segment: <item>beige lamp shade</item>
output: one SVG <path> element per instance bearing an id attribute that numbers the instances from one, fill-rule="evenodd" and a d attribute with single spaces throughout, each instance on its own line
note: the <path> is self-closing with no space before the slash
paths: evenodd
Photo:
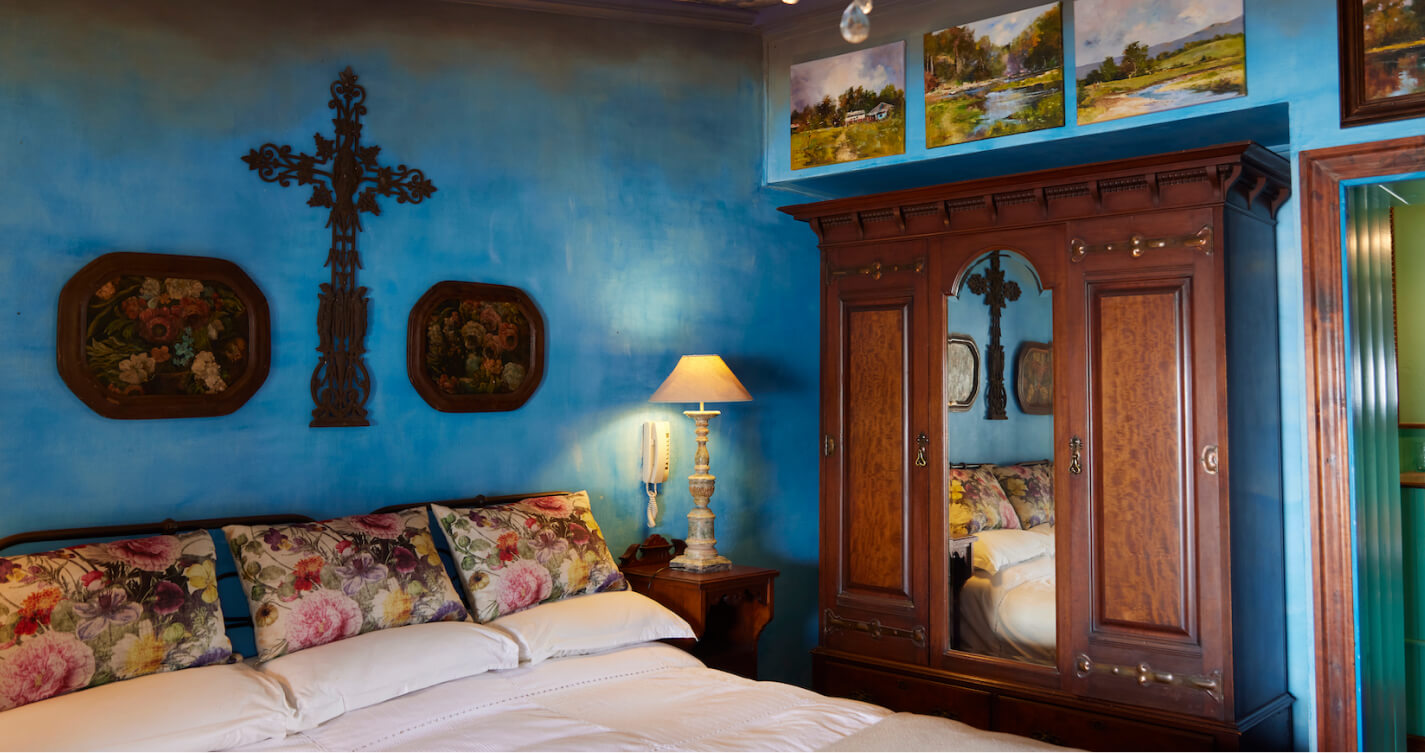
<path id="1" fill-rule="evenodd" d="M 680 403 L 699 402 L 742 402 L 752 400 L 751 395 L 718 355 L 684 355 L 673 371 L 651 397 L 649 402 Z"/>

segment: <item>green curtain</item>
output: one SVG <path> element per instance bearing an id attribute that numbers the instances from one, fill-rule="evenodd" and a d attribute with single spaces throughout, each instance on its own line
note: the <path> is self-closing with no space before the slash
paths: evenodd
<path id="1" fill-rule="evenodd" d="M 1351 341 L 1354 491 L 1356 511 L 1359 674 L 1363 740 L 1365 750 L 1404 750 L 1406 727 L 1406 668 L 1404 620 L 1404 578 L 1399 451 L 1398 398 L 1396 377 L 1390 210 L 1395 200 L 1376 185 L 1347 188 L 1346 264 L 1350 282 L 1349 315 Z"/>

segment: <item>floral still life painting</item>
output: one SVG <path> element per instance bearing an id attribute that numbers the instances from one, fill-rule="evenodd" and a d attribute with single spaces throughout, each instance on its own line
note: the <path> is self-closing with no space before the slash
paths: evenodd
<path id="1" fill-rule="evenodd" d="M 791 166 L 793 170 L 905 153 L 905 42 L 894 43 L 792 65 L 790 71 L 790 122 Z"/>
<path id="2" fill-rule="evenodd" d="M 478 622 L 485 622 L 538 604 L 588 593 L 626 589 L 626 582 L 607 546 L 598 525 L 593 518 L 587 493 L 582 491 L 573 494 L 536 497 L 509 504 L 473 509 L 454 509 L 434 504 L 431 509 L 448 541 Z"/>
<path id="3" fill-rule="evenodd" d="M 1242 0 L 1074 0 L 1078 121 L 1081 125 L 1246 96 L 1245 37 Z"/>
<path id="4" fill-rule="evenodd" d="M 533 302 L 520 290 L 505 286 L 450 281 L 437 284 L 418 301 L 410 316 L 408 332 L 408 372 L 413 385 L 426 401 L 439 410 L 454 412 L 510 410 L 518 407 L 533 393 L 543 376 L 544 322 Z"/>
<path id="5" fill-rule="evenodd" d="M 1052 3 L 924 35 L 926 145 L 930 148 L 1064 125 L 1063 70 L 1063 38 L 1061 4 Z"/>
<path id="6" fill-rule="evenodd" d="M 229 525 L 223 528 L 247 594 L 260 661 L 377 630 L 430 622 L 467 620 L 467 613 L 436 551 L 425 507 L 390 513 L 361 515 L 321 522 L 274 526 Z"/>
<path id="7" fill-rule="evenodd" d="M 265 378 L 268 366 L 267 306 L 256 286 L 236 266 L 222 260 L 148 254 L 109 254 L 94 261 L 75 276 L 61 293 L 59 352 L 61 374 L 74 392 L 99 413 L 116 418 L 164 418 L 222 414 L 237 409 Z"/>
<path id="8" fill-rule="evenodd" d="M 192 533 L 82 545 L 45 553 L 0 558 L 0 711 L 81 689 L 149 674 L 227 662 L 232 657 L 218 598 L 215 551 L 212 539 L 204 530 Z"/>

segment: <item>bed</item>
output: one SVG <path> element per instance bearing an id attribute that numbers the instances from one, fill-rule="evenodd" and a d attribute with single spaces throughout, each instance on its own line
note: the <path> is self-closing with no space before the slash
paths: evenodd
<path id="1" fill-rule="evenodd" d="M 8 749 L 309 750 L 1048 750 L 1057 748 L 1022 737 L 978 730 L 950 720 L 904 714 L 779 683 L 753 681 L 712 669 L 664 640 L 692 637 L 686 622 L 647 597 L 618 588 L 575 593 L 506 612 L 486 622 L 442 618 L 363 631 L 318 645 L 286 646 L 276 654 L 261 631 L 279 622 L 263 609 L 243 610 L 243 598 L 217 597 L 217 581 L 250 591 L 256 576 L 278 566 L 249 567 L 243 550 L 262 550 L 266 556 L 302 548 L 283 537 L 318 536 L 325 525 L 344 532 L 344 553 L 370 542 L 329 521 L 318 523 L 297 515 L 33 533 L 0 540 L 0 589 L 27 586 L 30 596 L 0 593 L 13 607 L 33 616 L 37 585 L 24 582 L 42 576 L 49 561 L 73 588 L 118 595 L 123 586 L 110 582 L 119 567 L 92 549 L 149 540 L 111 541 L 115 538 L 157 533 L 184 541 L 182 553 L 161 562 L 162 549 L 129 546 L 128 554 L 149 570 L 139 576 L 143 593 L 164 594 L 163 574 L 181 573 L 188 590 L 179 606 L 159 604 L 158 613 L 172 615 L 207 606 L 224 610 L 218 633 L 249 656 L 182 668 L 164 666 L 142 675 L 69 688 L 47 698 L 14 700 L 17 656 L 0 652 L 0 693 L 11 705 L 0 713 L 0 736 Z M 137 615 L 108 604 L 106 617 L 93 604 L 55 607 L 51 598 L 41 624 L 30 624 L 18 635 L 12 618 L 0 631 L 11 630 L 6 652 L 73 628 L 73 614 L 90 638 L 143 625 Z M 33 555 L 10 555 L 6 546 L 93 538 L 109 542 Z M 195 557 L 212 556 L 203 532 L 229 545 L 237 561 L 216 573 Z M 405 555 L 389 556 L 398 534 L 380 529 L 383 519 L 357 515 L 386 550 L 386 563 L 403 563 Z M 112 646 L 90 658 L 87 670 L 135 660 Z M 297 605 L 322 587 L 313 573 L 305 588 L 270 591 Z M 410 548 L 422 560 L 451 566 L 449 546 L 437 553 L 418 545 Z M 146 627 L 116 642 L 129 647 L 155 631 Z M 492 501 L 479 498 L 460 513 L 476 517 Z M 71 566 L 107 576 L 70 578 L 61 571 Z M 256 622 L 256 643 L 240 638 L 240 630 Z M 371 561 L 362 569 L 347 563 L 357 580 L 370 574 Z M 40 666 L 36 678 L 66 677 Z M 461 553 L 470 549 L 468 540 L 455 547 L 457 573 Z M 169 618 L 163 637 L 179 638 Z"/>
<path id="2" fill-rule="evenodd" d="M 1056 663 L 1056 579 L 1054 545 L 1054 524 L 1048 523 L 1026 530 L 992 530 L 979 532 L 973 548 L 973 569 L 959 593 L 962 649 L 984 655 L 1050 665 Z"/>
<path id="3" fill-rule="evenodd" d="M 952 547 L 951 588 L 956 600 L 955 648 L 976 654 L 1048 665 L 1057 662 L 1056 637 L 1055 510 L 1051 461 L 1043 460 L 1006 464 L 953 463 L 949 468 L 947 521 L 951 538 L 970 545 Z M 972 560 L 966 568 L 962 555 L 968 548 Z"/>

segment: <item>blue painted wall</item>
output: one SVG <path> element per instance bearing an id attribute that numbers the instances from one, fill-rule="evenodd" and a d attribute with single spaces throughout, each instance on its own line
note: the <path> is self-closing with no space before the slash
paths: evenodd
<path id="1" fill-rule="evenodd" d="M 805 228 L 774 211 L 791 198 L 761 187 L 762 52 L 756 36 L 429 2 L 178 3 L 9 0 L 0 14 L 0 374 L 0 531 L 282 511 L 334 517 L 392 503 L 530 490 L 585 488 L 616 551 L 646 536 L 637 444 L 642 420 L 674 421 L 672 471 L 657 531 L 682 538 L 690 499 L 682 479 L 692 472 L 692 426 L 679 407 L 645 402 L 682 353 L 720 352 L 755 398 L 726 408 L 710 439 L 721 549 L 736 561 L 779 568 L 777 617 L 762 638 L 764 677 L 806 683 L 816 626 L 818 342 L 818 257 Z M 93 413 L 65 388 L 54 366 L 58 290 L 87 260 L 111 250 L 193 254 L 233 259 L 263 288 L 272 310 L 273 356 L 269 380 L 245 407 L 227 418 L 116 422 Z M 330 133 L 327 85 L 349 63 L 369 89 L 366 142 L 381 145 L 383 161 L 422 167 L 440 190 L 419 207 L 386 202 L 359 240 L 372 301 L 368 347 L 374 378 L 370 429 L 310 429 L 309 377 L 316 359 L 315 306 L 330 234 L 302 190 L 262 183 L 238 158 L 268 140 L 310 151 L 313 132 Z M 541 387 L 520 411 L 486 414 L 439 414 L 415 394 L 405 374 L 406 316 L 424 290 L 446 278 L 521 286 L 540 304 L 549 332 L 548 372 Z"/>
<path id="2" fill-rule="evenodd" d="M 1020 410 L 1016 394 L 1017 356 L 1023 342 L 1051 342 L 1053 334 L 1052 291 L 1040 291 L 1037 278 L 1028 262 L 1011 252 L 1000 258 L 1006 280 L 1016 283 L 1021 291 L 1020 299 L 1005 306 L 1001 318 L 1001 339 L 1006 358 L 1004 372 L 1005 386 L 1009 397 L 1005 420 L 986 419 L 988 389 L 985 372 L 988 361 L 990 318 L 983 296 L 977 296 L 963 286 L 958 297 L 948 297 L 946 301 L 948 332 L 971 335 L 981 354 L 981 384 L 975 404 L 966 412 L 947 412 L 947 450 L 950 463 L 983 463 L 1008 464 L 1053 458 L 1053 415 L 1027 415 Z M 973 265 L 966 275 L 986 272 L 990 264 L 987 257 Z"/>
<path id="3" fill-rule="evenodd" d="M 1066 127 L 926 151 L 924 145 L 923 98 L 917 77 L 923 33 L 1039 4 L 1037 0 L 966 0 L 954 3 L 910 1 L 878 4 L 872 15 L 872 32 L 864 47 L 905 38 L 910 85 L 907 94 L 907 153 L 901 156 L 794 172 L 789 170 L 787 123 L 787 70 L 791 64 L 849 50 L 836 31 L 838 3 L 793 24 L 773 20 L 764 41 L 767 58 L 766 172 L 771 181 L 801 190 L 838 194 L 855 193 L 853 172 L 861 169 L 878 190 L 897 182 L 925 184 L 1045 166 L 1013 156 L 1023 154 L 1068 163 L 1109 151 L 1118 143 L 1123 153 L 1146 153 L 1242 139 L 1251 134 L 1291 160 L 1296 193 L 1300 193 L 1298 155 L 1305 150 L 1415 135 L 1425 131 L 1420 119 L 1341 129 L 1336 0 L 1245 0 L 1247 44 L 1248 97 L 1082 127 L 1074 124 L 1072 110 Z M 1315 747 L 1314 657 L 1306 447 L 1302 437 L 1307 409 L 1302 378 L 1305 366 L 1300 204 L 1294 197 L 1279 214 L 1278 247 L 1282 392 L 1287 593 L 1291 690 L 1298 700 L 1294 708 L 1297 748 Z M 1269 139 L 1281 129 L 1263 122 L 1267 112 L 1285 106 L 1286 139 Z M 816 175 L 845 176 L 845 182 L 816 184 L 805 179 Z M 1072 37 L 1073 3 L 1065 2 L 1066 39 Z M 1172 124 L 1205 115 L 1222 117 L 1175 129 Z M 1075 140 L 1059 149 L 1032 150 L 1032 146 Z M 882 165 L 906 165 L 901 173 L 876 171 Z M 1076 101 L 1073 80 L 1066 82 L 1068 102 Z M 1066 51 L 1067 70 L 1075 68 L 1072 49 Z M 1092 143 L 1096 150 L 1091 154 L 1078 145 Z"/>

